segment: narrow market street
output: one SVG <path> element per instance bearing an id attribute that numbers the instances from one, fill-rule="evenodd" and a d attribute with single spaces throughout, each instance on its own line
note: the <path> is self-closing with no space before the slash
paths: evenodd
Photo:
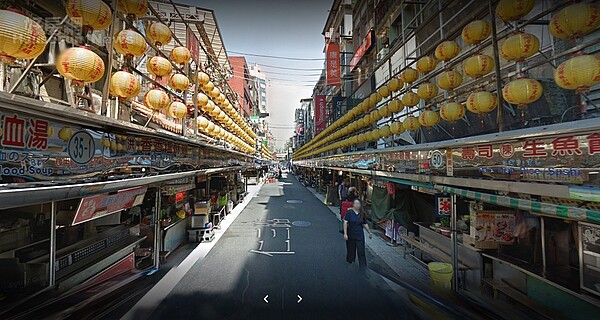
<path id="1" fill-rule="evenodd" d="M 390 315 L 401 310 L 408 311 L 397 294 L 379 277 L 370 270 L 366 275 L 360 272 L 357 264 L 349 265 L 345 261 L 345 244 L 338 230 L 338 221 L 328 208 L 294 178 L 290 177 L 281 182 L 265 184 L 260 191 L 250 202 L 204 259 L 197 261 L 166 296 L 160 305 L 145 305 L 144 297 L 127 315 L 132 319 L 141 319 L 151 314 L 152 319 L 161 319 L 169 317 L 181 319 L 247 319 L 259 314 L 280 318 L 286 314 L 306 318 L 330 319 L 335 318 L 357 318 L 364 316 L 389 319 Z"/>

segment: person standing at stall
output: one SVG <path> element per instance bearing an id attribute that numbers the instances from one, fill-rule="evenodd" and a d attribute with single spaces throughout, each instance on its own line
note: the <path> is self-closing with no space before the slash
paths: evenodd
<path id="1" fill-rule="evenodd" d="M 346 242 L 347 252 L 346 261 L 350 264 L 354 263 L 356 257 L 358 254 L 358 261 L 360 269 L 366 270 L 367 266 L 365 251 L 365 244 L 364 229 L 366 229 L 369 235 L 369 238 L 372 238 L 372 234 L 367 223 L 365 211 L 362 208 L 360 200 L 355 199 L 352 207 L 346 213 L 344 219 L 344 233 L 343 237 Z"/>
<path id="2" fill-rule="evenodd" d="M 342 202 L 347 200 L 347 194 L 350 183 L 350 180 L 347 178 L 343 180 L 343 182 L 339 185 L 338 190 L 338 195 L 341 203 Z"/>

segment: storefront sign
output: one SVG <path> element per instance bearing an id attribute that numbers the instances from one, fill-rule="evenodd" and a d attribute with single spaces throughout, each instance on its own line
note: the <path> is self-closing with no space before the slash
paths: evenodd
<path id="1" fill-rule="evenodd" d="M 326 85 L 331 86 L 336 86 L 340 85 L 340 47 L 338 43 L 334 42 L 329 42 L 326 46 Z"/>
<path id="2" fill-rule="evenodd" d="M 76 126 L 61 124 L 57 122 L 22 116 L 18 114 L 0 112 L 0 184 L 50 181 L 55 182 L 70 182 L 83 179 L 92 182 L 96 178 L 103 176 L 124 176 L 149 172 L 159 173 L 173 167 L 184 166 L 191 168 L 206 168 L 240 164 L 250 164 L 251 159 L 240 155 L 233 155 L 206 148 L 197 147 L 164 139 L 145 136 L 123 135 L 112 132 L 91 130 Z"/>
<path id="3" fill-rule="evenodd" d="M 455 173 L 460 169 L 461 175 L 476 176 L 482 176 L 498 179 L 546 181 L 573 183 L 587 183 L 590 179 L 589 172 L 600 164 L 600 132 L 586 135 L 575 136 L 571 135 L 548 138 L 529 139 L 521 141 L 514 141 L 496 144 L 487 144 L 463 147 L 453 150 L 453 158 L 455 165 Z"/>
<path id="4" fill-rule="evenodd" d="M 452 207 L 451 198 L 449 195 L 445 194 L 436 194 L 435 197 L 435 201 L 436 215 L 439 216 L 446 216 L 451 215 L 452 211 Z"/>
<path id="5" fill-rule="evenodd" d="M 141 204 L 147 189 L 146 187 L 137 187 L 134 188 L 122 190 L 114 194 L 103 194 L 85 198 L 82 199 L 72 223 L 74 225 L 95 219 L 123 210 L 128 209 L 134 206 Z"/>
<path id="6" fill-rule="evenodd" d="M 194 33 L 191 29 L 192 28 L 187 28 L 186 33 L 186 41 L 187 49 L 190 51 L 192 59 L 196 62 L 197 66 L 200 62 L 199 53 L 199 44 L 197 39 Z"/>
<path id="7" fill-rule="evenodd" d="M 315 131 L 315 135 L 319 133 L 325 129 L 326 123 L 326 96 L 324 95 L 315 95 Z"/>
<path id="8" fill-rule="evenodd" d="M 357 64 L 361 61 L 362 57 L 367 53 L 372 46 L 373 42 L 373 31 L 369 31 L 363 40 L 354 54 L 350 62 L 350 68 L 353 69 L 355 68 Z"/>
<path id="9" fill-rule="evenodd" d="M 474 145 L 467 145 L 461 147 L 427 150 L 384 152 L 333 156 L 312 161 L 311 165 L 319 167 L 344 167 L 402 173 L 425 174 L 441 176 L 467 177 L 521 181 L 525 180 L 593 186 L 600 185 L 600 133 L 585 133 L 587 134 L 546 137 L 531 139 L 509 139 L 505 142 Z M 571 189 L 571 198 L 594 202 L 599 198 L 596 189 Z"/>

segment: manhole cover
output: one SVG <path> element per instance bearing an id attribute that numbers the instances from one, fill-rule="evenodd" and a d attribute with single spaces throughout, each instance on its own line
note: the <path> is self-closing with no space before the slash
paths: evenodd
<path id="1" fill-rule="evenodd" d="M 308 221 L 293 221 L 292 224 L 293 226 L 302 227 L 307 227 L 311 225 L 312 224 Z"/>
<path id="2" fill-rule="evenodd" d="M 304 202 L 301 200 L 288 200 L 285 202 L 292 204 L 300 204 Z"/>

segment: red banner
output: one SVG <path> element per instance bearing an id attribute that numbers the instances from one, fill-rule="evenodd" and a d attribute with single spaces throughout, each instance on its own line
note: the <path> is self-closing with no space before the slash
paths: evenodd
<path id="1" fill-rule="evenodd" d="M 324 95 L 316 95 L 314 99 L 315 99 L 315 135 L 319 133 L 325 129 L 326 121 L 326 96 Z"/>
<path id="2" fill-rule="evenodd" d="M 326 85 L 331 86 L 336 86 L 340 85 L 340 47 L 338 43 L 333 42 L 329 42 L 326 46 Z"/>
<path id="3" fill-rule="evenodd" d="M 72 224 L 74 225 L 98 218 L 123 210 L 128 209 L 136 205 L 141 204 L 147 189 L 146 187 L 137 187 L 128 189 L 122 190 L 114 194 L 102 194 L 85 198 L 82 199 Z"/>
<path id="4" fill-rule="evenodd" d="M 369 31 L 363 40 L 356 51 L 355 52 L 350 62 L 350 68 L 353 69 L 355 68 L 362 58 L 369 50 L 372 46 L 373 42 L 373 31 Z"/>
<path id="5" fill-rule="evenodd" d="M 196 62 L 197 66 L 200 62 L 199 55 L 199 45 L 198 41 L 193 32 L 190 28 L 187 28 L 186 35 L 187 40 L 186 41 L 187 47 L 191 54 L 192 59 Z"/>

